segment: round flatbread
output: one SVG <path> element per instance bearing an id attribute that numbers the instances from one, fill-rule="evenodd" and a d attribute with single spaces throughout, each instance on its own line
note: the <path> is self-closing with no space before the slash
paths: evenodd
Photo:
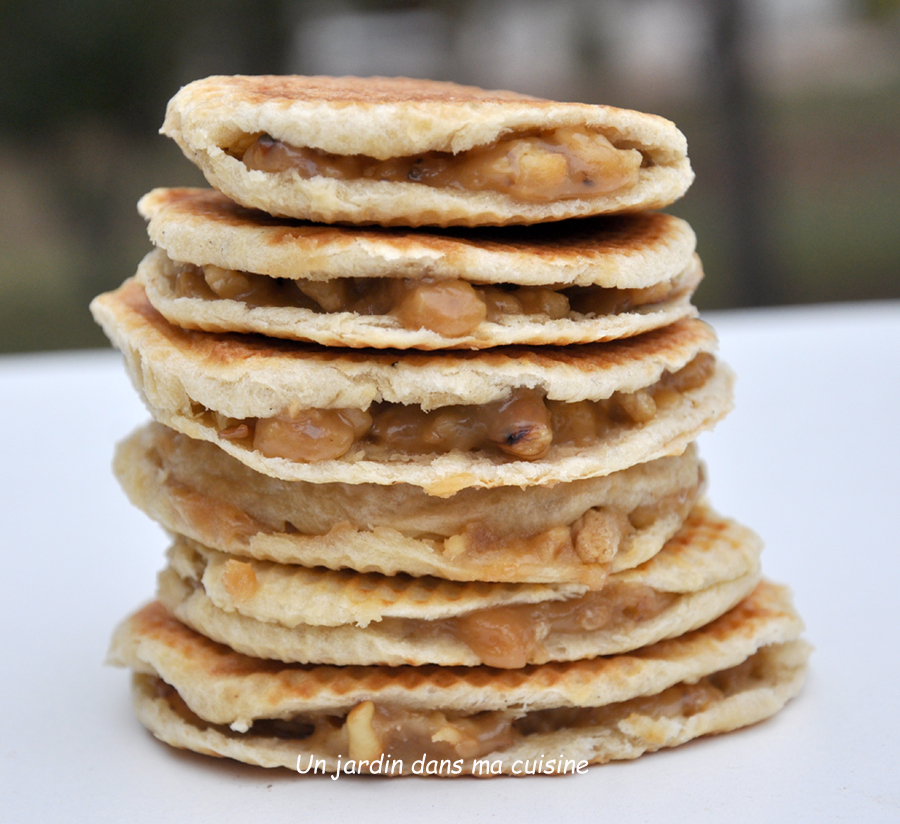
<path id="1" fill-rule="evenodd" d="M 138 204 L 156 248 L 139 266 L 137 277 L 154 306 L 171 322 L 184 328 L 258 333 L 334 346 L 435 349 L 583 343 L 628 337 L 697 313 L 689 301 L 703 274 L 699 260 L 693 253 L 695 236 L 686 222 L 662 213 L 643 213 L 519 228 L 471 230 L 468 234 L 401 229 L 330 227 L 305 222 L 277 220 L 267 214 L 239 206 L 217 191 L 204 189 L 157 189 L 144 196 Z"/>
<path id="2" fill-rule="evenodd" d="M 170 101 L 161 132 L 172 137 L 215 187 L 239 203 L 277 215 L 334 223 L 457 226 L 528 224 L 591 215 L 662 208 L 682 195 L 693 180 L 684 137 L 672 123 L 660 117 L 606 106 L 553 102 L 510 92 L 489 91 L 445 82 L 401 78 L 259 77 L 217 77 L 196 81 L 182 88 Z"/>
<path id="3" fill-rule="evenodd" d="M 237 561 L 187 544 L 171 556 L 171 564 L 160 576 L 158 597 L 171 613 L 201 633 L 249 655 L 300 663 L 471 666 L 483 664 L 507 668 L 624 652 L 690 631 L 718 617 L 747 595 L 759 580 L 760 540 L 750 531 L 699 506 L 676 536 L 654 557 L 637 568 L 612 575 L 602 589 L 575 597 L 570 587 L 524 584 L 451 583 L 433 579 L 397 579 L 309 569 L 256 561 Z"/>
<path id="4" fill-rule="evenodd" d="M 189 630 L 154 603 L 129 618 L 115 632 L 109 661 L 135 670 L 135 705 L 141 721 L 160 739 L 176 746 L 265 766 L 333 773 L 349 759 L 367 759 L 361 773 L 409 774 L 420 757 L 460 760 L 462 774 L 489 775 L 525 772 L 519 759 L 558 758 L 596 763 L 629 758 L 706 734 L 736 729 L 774 714 L 801 689 L 810 648 L 800 638 L 803 627 L 784 588 L 764 582 L 741 604 L 703 628 L 628 654 L 513 670 L 431 667 L 344 667 L 280 665 L 242 655 Z M 384 708 L 390 708 L 397 738 L 385 733 L 381 724 Z M 489 732 L 480 747 L 469 749 L 477 732 Z M 398 771 L 384 770 L 384 762 L 404 761 Z"/>
<path id="5" fill-rule="evenodd" d="M 419 576 L 429 575 L 451 580 L 581 584 L 593 589 L 602 586 L 608 574 L 637 566 L 652 557 L 680 527 L 704 488 L 704 474 L 695 449 L 608 475 L 554 486 L 468 488 L 449 498 L 434 498 L 413 485 L 321 484 L 276 479 L 254 471 L 210 442 L 196 440 L 152 422 L 118 445 L 112 467 L 131 501 L 168 530 L 232 555 L 305 566 Z"/>
<path id="6" fill-rule="evenodd" d="M 124 356 L 129 373 L 157 420 L 194 438 L 213 441 L 255 470 L 285 480 L 416 485 L 444 498 L 466 487 L 547 484 L 607 474 L 681 451 L 731 408 L 731 372 L 711 356 L 717 340 L 708 326 L 691 318 L 629 340 L 575 347 L 505 348 L 481 352 L 403 353 L 336 350 L 258 337 L 200 333 L 171 326 L 150 304 L 140 286 L 132 282 L 93 301 L 92 312 Z M 261 420 L 282 432 L 300 414 L 324 419 L 319 410 L 339 410 L 327 417 L 329 432 L 347 433 L 345 452 L 335 457 L 300 460 L 258 443 Z M 580 435 L 568 445 L 562 438 L 579 411 L 594 416 L 584 442 Z M 465 451 L 454 446 L 481 426 L 487 438 Z M 371 409 L 373 418 L 368 434 L 357 436 L 358 411 Z M 625 414 L 596 404 L 607 400 L 633 409 Z M 393 439 L 411 437 L 406 452 Z M 346 409 L 357 410 L 352 421 L 341 417 Z M 688 370 L 692 378 L 686 385 L 678 377 Z M 588 400 L 595 406 L 574 406 Z M 439 418 L 426 415 L 439 409 Z"/>

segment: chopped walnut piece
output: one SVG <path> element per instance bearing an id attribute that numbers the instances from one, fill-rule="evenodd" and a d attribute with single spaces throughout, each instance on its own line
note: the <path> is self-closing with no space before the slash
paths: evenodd
<path id="1" fill-rule="evenodd" d="M 373 720 L 376 708 L 372 701 L 364 701 L 353 708 L 347 716 L 346 721 L 346 727 L 349 743 L 349 757 L 357 761 L 365 759 L 374 761 L 383 751 L 383 745 L 373 726 Z"/>
<path id="2" fill-rule="evenodd" d="M 636 423 L 645 423 L 653 419 L 656 413 L 656 404 L 651 394 L 643 389 L 630 393 L 615 392 L 612 398 L 613 408 L 622 412 L 627 418 Z"/>
<path id="3" fill-rule="evenodd" d="M 587 511 L 573 526 L 575 551 L 584 563 L 604 563 L 610 561 L 617 553 L 623 538 L 634 530 L 627 516 L 622 510 L 601 509 L 594 508 Z"/>
<path id="4" fill-rule="evenodd" d="M 418 155 L 381 160 L 361 155 L 338 155 L 311 148 L 291 146 L 266 134 L 255 136 L 249 144 L 243 139 L 228 148 L 229 153 L 241 159 L 248 169 L 271 173 L 292 172 L 305 179 L 319 176 L 339 180 L 369 179 L 388 182 L 416 183 L 441 188 L 455 188 L 470 191 L 494 191 L 524 201 L 540 203 L 559 199 L 594 196 L 628 188 L 637 182 L 644 157 L 636 149 L 618 149 L 604 136 L 596 132 L 573 128 L 560 128 L 544 132 L 511 135 L 493 144 L 476 147 L 455 155 L 447 152 L 426 152 Z"/>
<path id="5" fill-rule="evenodd" d="M 455 619 L 457 636 L 487 665 L 504 668 L 520 668 L 526 665 L 536 645 L 535 629 L 525 611 L 511 607 L 498 607 L 476 611 Z"/>
<path id="6" fill-rule="evenodd" d="M 362 410 L 340 410 L 305 409 L 287 413 L 279 417 L 262 419 L 256 423 L 252 447 L 268 457 L 280 457 L 295 461 L 319 461 L 339 458 L 349 450 L 357 438 L 368 429 L 372 419 Z"/>
<path id="7" fill-rule="evenodd" d="M 488 439 L 506 453 L 528 460 L 540 459 L 549 451 L 553 438 L 550 414 L 541 395 L 533 390 L 515 390 L 508 399 L 496 405 L 490 403 L 491 411 L 488 417 Z"/>
<path id="8" fill-rule="evenodd" d="M 470 283 L 458 279 L 447 281 L 422 281 L 411 287 L 392 312 L 407 329 L 425 328 L 448 337 L 457 337 L 469 334 L 486 318 L 487 306 Z"/>

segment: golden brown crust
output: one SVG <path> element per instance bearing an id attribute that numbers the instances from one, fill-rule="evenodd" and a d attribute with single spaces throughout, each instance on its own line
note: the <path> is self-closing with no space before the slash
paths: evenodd
<path id="1" fill-rule="evenodd" d="M 349 103 L 360 104 L 379 103 L 455 103 L 523 101 L 539 102 L 537 97 L 509 91 L 494 91 L 447 82 L 398 77 L 384 77 L 274 76 L 232 76 L 212 77 L 189 84 L 196 89 L 190 95 L 192 102 L 207 100 L 213 105 L 221 101 L 222 96 L 233 95 L 244 105 L 256 107 L 269 103 L 283 108 L 301 102 L 309 104 L 320 102 L 331 104 Z"/>
<path id="2" fill-rule="evenodd" d="M 527 224 L 598 214 L 662 208 L 681 196 L 693 180 L 683 135 L 664 118 L 611 107 L 541 100 L 506 92 L 493 92 L 434 81 L 392 78 L 212 77 L 184 86 L 169 104 L 162 132 L 177 141 L 189 159 L 198 164 L 212 185 L 242 204 L 274 214 L 327 222 L 413 226 L 494 225 Z M 571 127 L 597 131 L 618 148 L 640 150 L 645 159 L 635 186 L 591 198 L 573 198 L 541 204 L 528 203 L 497 192 L 428 187 L 416 183 L 300 177 L 294 172 L 266 173 L 250 170 L 228 152 L 235 143 L 262 132 L 295 147 L 308 147 L 340 155 L 362 155 L 379 159 L 406 157 L 429 151 L 458 153 L 511 135 Z"/>
<path id="3" fill-rule="evenodd" d="M 272 218 L 261 211 L 243 208 L 213 189 L 155 189 L 140 200 L 139 211 L 149 219 L 148 232 L 158 248 L 142 261 L 137 275 L 153 305 L 178 327 L 220 332 L 253 332 L 277 337 L 312 341 L 328 346 L 437 349 L 489 347 L 514 344 L 560 345 L 617 339 L 635 335 L 697 313 L 689 301 L 703 274 L 699 260 L 693 253 L 695 236 L 686 222 L 662 213 L 642 213 L 531 226 L 440 233 L 407 229 L 351 228 Z M 489 284 L 559 288 L 598 286 L 611 289 L 669 288 L 645 304 L 608 314 L 570 312 L 562 318 L 519 313 L 483 321 L 464 333 L 449 335 L 430 328 L 408 328 L 393 314 L 372 314 L 356 309 L 322 312 L 304 305 L 302 294 L 284 287 L 284 280 L 326 281 L 337 278 L 403 280 L 407 289 L 417 281 L 466 281 L 478 286 Z M 213 266 L 281 279 L 274 303 L 217 298 L 214 293 L 184 295 L 176 287 L 176 274 L 184 265 Z"/>
<path id="4" fill-rule="evenodd" d="M 375 667 L 286 664 L 247 656 L 189 629 L 155 601 L 125 620 L 116 630 L 109 653 L 109 662 L 147 674 L 158 674 L 175 687 L 193 710 L 212 723 L 230 724 L 238 719 L 285 718 L 302 711 L 346 711 L 365 699 L 409 708 L 477 712 L 525 705 L 537 710 L 563 706 L 597 706 L 659 691 L 674 683 L 738 664 L 762 646 L 796 640 L 804 628 L 785 588 L 764 581 L 736 607 L 700 629 L 626 654 L 502 670 L 485 667 Z"/>
<path id="5" fill-rule="evenodd" d="M 509 283 L 519 285 L 557 284 L 619 288 L 645 288 L 673 278 L 689 266 L 696 243 L 694 234 L 687 222 L 666 213 L 650 212 L 524 227 L 437 232 L 399 228 L 331 226 L 276 218 L 260 210 L 244 208 L 214 189 L 162 188 L 151 191 L 138 202 L 139 212 L 147 219 L 150 239 L 173 259 L 200 265 L 209 264 L 281 278 L 324 280 L 340 277 L 458 278 L 478 283 Z"/>
<path id="6" fill-rule="evenodd" d="M 186 630 L 153 604 L 127 621 L 117 631 L 111 652 L 113 662 L 133 667 L 135 708 L 141 721 L 159 738 L 175 746 L 268 767 L 323 771 L 367 772 L 368 760 L 358 766 L 347 739 L 348 712 L 368 705 L 388 707 L 400 726 L 417 713 L 446 713 L 445 718 L 475 717 L 481 711 L 506 716 L 511 735 L 481 751 L 480 764 L 470 757 L 454 762 L 454 771 L 436 774 L 524 774 L 522 758 L 544 762 L 552 754 L 569 763 L 568 773 L 583 765 L 631 758 L 708 734 L 729 731 L 761 720 L 776 712 L 802 688 L 810 647 L 798 638 L 803 627 L 783 589 L 763 582 L 743 603 L 705 628 L 631 654 L 505 671 L 486 668 L 406 667 L 298 667 L 248 659 Z M 332 718 L 326 735 L 283 737 L 261 719 L 315 718 L 316 711 Z M 393 775 L 425 772 L 413 764 L 415 749 L 390 771 L 372 767 L 372 772 Z M 544 773 L 562 773 L 561 765 Z M 334 726 L 347 720 L 341 732 Z"/>
<path id="7" fill-rule="evenodd" d="M 182 88 L 169 103 L 162 132 L 177 138 L 203 137 L 199 129 L 204 126 L 209 138 L 221 141 L 248 132 L 264 131 L 293 145 L 313 147 L 336 154 L 360 154 L 384 160 L 429 151 L 459 152 L 491 142 L 510 132 L 578 125 L 617 129 L 625 136 L 654 138 L 659 145 L 646 147 L 659 161 L 686 156 L 686 140 L 672 123 L 659 116 L 599 105 L 557 102 L 506 91 L 491 91 L 454 83 L 410 78 L 297 76 L 216 76 L 195 81 Z"/>
<path id="8" fill-rule="evenodd" d="M 266 457 L 236 441 L 220 440 L 208 410 L 236 419 L 272 417 L 294 404 L 300 408 L 366 408 L 375 401 L 415 404 L 427 410 L 447 405 L 486 403 L 508 397 L 512 387 L 538 388 L 551 400 L 594 400 L 611 396 L 615 391 L 632 392 L 655 383 L 665 371 L 678 371 L 700 352 L 713 350 L 716 337 L 705 323 L 691 319 L 624 341 L 568 347 L 512 347 L 475 352 L 412 353 L 347 351 L 257 337 L 193 332 L 171 326 L 152 308 L 140 287 L 130 281 L 117 291 L 95 298 L 91 309 L 111 339 L 124 352 L 129 373 L 157 420 L 194 438 L 212 441 L 259 472 L 288 480 L 360 483 L 411 483 L 445 498 L 464 487 L 543 484 L 606 474 L 667 455 L 677 454 L 728 411 L 731 401 L 731 373 L 721 364 L 705 384 L 682 394 L 644 426 L 618 429 L 592 447 L 553 446 L 545 458 L 529 462 L 475 452 L 401 456 L 379 461 L 351 451 L 340 459 L 306 463 Z"/>
<path id="9" fill-rule="evenodd" d="M 131 279 L 117 290 L 100 296 L 91 303 L 96 318 L 118 348 L 136 351 L 147 368 L 165 365 L 165 371 L 183 370 L 182 385 L 189 386 L 189 373 L 197 373 L 198 384 L 222 382 L 223 395 L 220 405 L 199 391 L 191 394 L 192 400 L 235 417 L 266 416 L 297 402 L 301 408 L 365 408 L 380 401 L 419 405 L 428 410 L 451 404 L 479 404 L 504 399 L 514 387 L 541 388 L 552 401 L 600 400 L 618 391 L 630 392 L 653 384 L 665 370 L 677 371 L 699 353 L 714 351 L 717 338 L 707 324 L 691 318 L 628 340 L 567 347 L 505 347 L 483 352 L 359 352 L 250 335 L 212 334 L 182 329 L 169 323 L 150 303 L 142 287 Z"/>
<path id="10" fill-rule="evenodd" d="M 119 445 L 114 462 L 115 473 L 132 502 L 165 527 L 208 546 L 245 557 L 334 569 L 346 568 L 385 574 L 436 575 L 446 579 L 587 584 L 595 589 L 608 573 L 637 566 L 652 557 L 679 528 L 702 489 L 702 475 L 695 450 L 633 467 L 618 474 L 552 486 L 467 489 L 450 498 L 436 499 L 413 485 L 362 485 L 286 482 L 255 472 L 211 443 L 197 441 L 153 422 Z M 561 544 L 556 534 L 565 526 L 565 538 L 586 545 L 593 540 L 575 524 L 589 511 L 635 514 L 635 530 L 598 536 L 596 542 L 611 541 L 616 553 L 611 557 L 606 544 L 586 559 Z M 445 553 L 447 541 L 476 527 L 481 531 L 462 553 Z"/>
<path id="11" fill-rule="evenodd" d="M 139 719 L 157 738 L 172 745 L 216 757 L 227 757 L 262 767 L 281 767 L 319 775 L 331 773 L 391 775 L 470 775 L 487 778 L 496 775 L 571 775 L 585 772 L 588 765 L 630 759 L 668 747 L 673 747 L 702 736 L 727 732 L 762 721 L 778 712 L 803 687 L 810 647 L 801 640 L 763 647 L 742 664 L 710 675 L 695 682 L 678 683 L 658 694 L 578 712 L 571 727 L 564 720 L 572 712 L 549 710 L 545 717 L 536 719 L 536 730 L 515 731 L 511 746 L 484 753 L 482 757 L 440 762 L 423 753 L 420 758 L 355 760 L 342 753 L 336 759 L 333 748 L 319 749 L 313 742 L 292 740 L 253 731 L 241 734 L 223 726 L 210 725 L 187 709 L 177 694 L 153 676 L 134 675 L 132 696 Z"/>

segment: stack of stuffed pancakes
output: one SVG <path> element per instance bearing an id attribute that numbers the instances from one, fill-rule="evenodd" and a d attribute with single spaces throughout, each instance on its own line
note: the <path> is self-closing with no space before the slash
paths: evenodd
<path id="1" fill-rule="evenodd" d="M 702 275 L 690 226 L 657 210 L 682 195 L 692 180 L 683 135 L 662 118 L 607 107 L 555 102 L 437 82 L 378 78 L 214 77 L 188 85 L 171 100 L 163 129 L 204 172 L 215 189 L 156 189 L 138 204 L 155 246 L 131 280 L 91 304 L 155 420 L 118 445 L 114 469 L 129 498 L 173 536 L 155 601 L 123 622 L 114 635 L 110 660 L 133 669 L 136 713 L 157 737 L 177 747 L 305 772 L 450 775 L 562 774 L 753 723 L 778 711 L 802 685 L 808 649 L 786 590 L 760 579 L 760 540 L 749 530 L 716 514 L 703 500 L 705 478 L 693 441 L 731 408 L 732 374 L 715 356 L 716 338 L 689 301 Z"/>

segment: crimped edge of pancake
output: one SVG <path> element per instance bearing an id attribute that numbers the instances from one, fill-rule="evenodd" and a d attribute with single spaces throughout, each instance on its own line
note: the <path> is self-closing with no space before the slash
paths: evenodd
<path id="1" fill-rule="evenodd" d="M 563 730 L 531 736 L 490 757 L 505 759 L 507 773 L 514 759 L 559 752 L 596 763 L 632 757 L 707 733 L 728 731 L 769 717 L 800 691 L 811 647 L 798 639 L 803 628 L 785 588 L 764 582 L 737 607 L 701 629 L 629 654 L 513 670 L 424 667 L 279 667 L 248 658 L 186 629 L 154 603 L 123 622 L 113 638 L 109 662 L 135 669 L 135 705 L 140 719 L 157 737 L 173 745 L 264 766 L 296 768 L 300 759 L 327 757 L 330 771 L 337 769 L 335 758 L 310 750 L 300 741 L 287 741 L 253 733 L 253 721 L 262 718 L 290 718 L 305 712 L 345 713 L 364 700 L 415 711 L 478 712 L 608 706 L 623 710 L 612 727 Z M 711 674 L 731 671 L 754 658 L 761 649 L 764 653 L 751 668 L 752 697 L 742 689 L 728 697 L 727 706 L 679 717 L 651 712 L 657 697 L 676 684 L 691 684 Z M 200 714 L 194 723 L 175 713 L 153 685 L 158 674 L 175 687 L 192 712 Z"/>
<path id="2" fill-rule="evenodd" d="M 310 495 L 328 494 L 329 485 L 286 482 L 260 475 L 208 442 L 192 440 L 152 421 L 118 444 L 112 470 L 132 503 L 169 531 L 234 555 L 284 563 L 387 574 L 431 575 L 458 581 L 488 580 L 542 583 L 583 583 L 593 587 L 604 580 L 608 571 L 620 571 L 648 561 L 674 535 L 705 488 L 705 472 L 692 445 L 683 454 L 628 468 L 620 474 L 586 479 L 573 485 L 528 488 L 528 500 L 536 502 L 531 512 L 553 512 L 553 518 L 540 517 L 514 536 L 525 541 L 561 526 L 568 527 L 573 542 L 592 539 L 571 533 L 585 513 L 612 511 L 630 512 L 641 507 L 659 508 L 660 502 L 672 500 L 647 523 L 642 523 L 619 540 L 616 553 L 598 552 L 596 560 L 570 561 L 556 554 L 550 564 L 542 555 L 530 556 L 514 543 L 498 558 L 486 562 L 477 548 L 449 557 L 445 541 L 462 535 L 473 519 L 494 534 L 504 534 L 509 522 L 521 527 L 526 492 L 516 487 L 500 487 L 489 490 L 470 489 L 457 499 L 442 499 L 440 510 L 450 514 L 435 521 L 434 505 L 419 487 L 385 486 L 340 485 L 331 495 L 341 503 L 323 522 L 318 514 L 312 524 L 305 519 L 308 512 L 321 513 L 323 501 Z M 252 494 L 252 500 L 282 501 L 271 510 L 247 512 L 247 507 L 227 494 L 230 483 Z M 559 493 L 566 489 L 566 499 L 580 502 L 560 515 Z M 376 502 L 377 522 L 363 503 Z M 215 479 L 215 488 L 204 487 L 208 474 Z M 174 463 L 166 456 L 173 450 Z M 199 480 L 189 474 L 200 471 Z"/>
<path id="3" fill-rule="evenodd" d="M 149 238 L 173 259 L 200 265 L 208 264 L 281 278 L 328 280 L 338 277 L 458 278 L 480 283 L 509 283 L 525 287 L 558 284 L 615 288 L 646 288 L 672 279 L 689 266 L 696 247 L 696 237 L 688 222 L 667 213 L 649 212 L 501 230 L 473 230 L 466 233 L 335 226 L 280 220 L 258 210 L 247 210 L 214 189 L 182 188 L 156 188 L 139 199 L 138 212 L 146 219 Z"/>
<path id="4" fill-rule="evenodd" d="M 175 294 L 163 272 L 166 263 L 160 258 L 166 254 L 158 249 L 146 255 L 139 266 L 135 279 L 143 286 L 152 305 L 171 323 L 180 327 L 218 333 L 253 333 L 332 346 L 434 350 L 455 349 L 476 349 L 515 345 L 566 345 L 615 340 L 633 336 L 668 325 L 680 319 L 697 316 L 697 309 L 690 303 L 693 293 L 703 276 L 698 260 L 678 278 L 679 284 L 672 298 L 612 315 L 538 319 L 530 315 L 513 315 L 498 322 L 482 321 L 469 335 L 449 336 L 424 328 L 407 329 L 391 315 L 365 315 L 350 311 L 318 312 L 300 307 L 253 306 L 238 300 L 180 297 Z"/>
<path id="5" fill-rule="evenodd" d="M 181 89 L 169 103 L 161 132 L 174 139 L 214 187 L 241 204 L 277 215 L 322 221 L 406 226 L 503 225 L 541 222 L 597 214 L 662 208 L 683 195 L 693 180 L 684 136 L 671 122 L 657 116 L 605 106 L 547 101 L 504 92 L 490 92 L 454 84 L 396 78 L 219 77 L 201 79 Z M 619 148 L 639 148 L 653 163 L 640 169 L 638 183 L 623 192 L 537 205 L 492 192 L 469 192 L 382 181 L 341 181 L 317 177 L 303 180 L 294 172 L 268 174 L 251 170 L 224 150 L 245 134 L 264 133 L 298 147 L 309 147 L 337 154 L 361 154 L 381 159 L 435 151 L 462 152 L 513 133 L 579 126 L 598 131 Z M 311 83 L 326 94 L 310 97 Z M 329 93 L 343 98 L 332 103 Z"/>
<path id="6" fill-rule="evenodd" d="M 431 632 L 427 626 L 420 637 L 407 635 L 408 628 L 375 623 L 361 630 L 350 625 L 331 627 L 301 625 L 292 629 L 218 609 L 203 589 L 190 586 L 169 569 L 159 575 L 158 598 L 173 615 L 202 634 L 248 655 L 291 663 L 318 663 L 340 665 L 400 665 L 481 666 L 483 660 L 464 642 L 448 635 Z M 622 653 L 691 631 L 719 617 L 747 596 L 761 579 L 758 561 L 755 568 L 735 579 L 716 583 L 702 590 L 678 593 L 672 602 L 654 617 L 619 627 L 571 633 L 550 633 L 530 654 L 528 664 L 538 664 Z"/>

